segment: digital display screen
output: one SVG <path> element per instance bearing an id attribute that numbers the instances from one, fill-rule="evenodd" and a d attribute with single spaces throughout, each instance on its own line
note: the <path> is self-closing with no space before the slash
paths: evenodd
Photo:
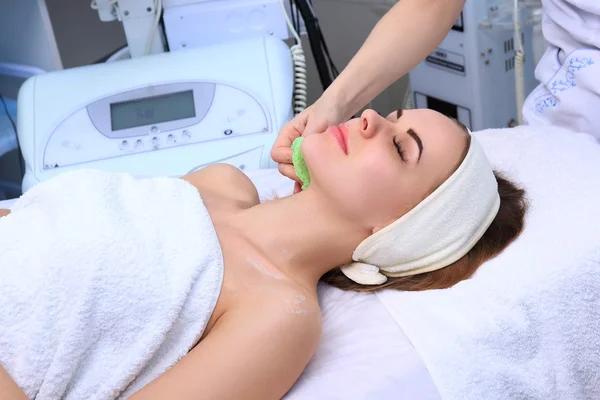
<path id="1" fill-rule="evenodd" d="M 179 92 L 116 103 L 110 104 L 111 122 L 111 128 L 114 131 L 171 121 L 195 117 L 195 106 L 193 94 L 193 90 Z"/>

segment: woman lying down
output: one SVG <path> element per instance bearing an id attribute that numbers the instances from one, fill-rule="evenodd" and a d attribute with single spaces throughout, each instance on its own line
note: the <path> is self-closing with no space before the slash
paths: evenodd
<path id="1" fill-rule="evenodd" d="M 416 290 L 447 288 L 471 276 L 482 263 L 502 252 L 522 231 L 525 209 L 524 192 L 493 171 L 480 145 L 461 124 L 429 109 L 394 113 L 385 119 L 369 109 L 360 117 L 319 135 L 307 136 L 301 148 L 311 175 L 310 187 L 295 195 L 260 204 L 256 189 L 245 174 L 227 165 L 214 165 L 180 178 L 135 179 L 127 175 L 85 170 L 62 174 L 31 189 L 0 220 L 0 393 L 13 393 L 13 398 L 60 399 L 277 399 L 283 397 L 298 378 L 320 343 L 321 318 L 316 289 L 320 279 L 345 290 L 372 291 L 383 289 Z"/>

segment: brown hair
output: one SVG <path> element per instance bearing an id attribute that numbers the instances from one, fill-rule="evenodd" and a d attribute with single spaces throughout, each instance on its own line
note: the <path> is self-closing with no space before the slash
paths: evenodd
<path id="1" fill-rule="evenodd" d="M 393 289 L 405 291 L 418 291 L 449 288 L 461 281 L 470 278 L 481 265 L 499 254 L 520 235 L 524 227 L 525 216 L 528 206 L 524 190 L 513 183 L 501 173 L 493 171 L 497 181 L 500 200 L 500 208 L 494 220 L 482 237 L 467 254 L 455 262 L 439 270 L 406 277 L 389 277 L 385 283 L 378 285 L 361 285 L 349 279 L 337 268 L 325 274 L 321 279 L 324 282 L 340 289 L 364 292 L 372 292 L 384 289 Z M 466 150 L 470 142 L 470 136 L 468 135 Z M 461 161 L 466 156 L 464 151 Z"/>

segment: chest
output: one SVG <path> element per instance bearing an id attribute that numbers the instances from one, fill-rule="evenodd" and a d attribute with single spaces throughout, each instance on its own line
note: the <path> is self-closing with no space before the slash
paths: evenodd
<path id="1" fill-rule="evenodd" d="M 243 206 L 237 201 L 203 193 L 202 195 L 205 205 L 211 216 L 218 238 L 222 253 L 224 269 L 223 282 L 219 298 L 214 312 L 205 332 L 204 337 L 209 334 L 211 330 L 223 315 L 251 299 L 255 300 L 260 297 L 268 298 L 284 290 L 292 284 L 287 276 L 282 273 L 273 265 L 268 262 L 253 246 L 247 238 L 231 226 L 230 220 L 235 217 L 236 213 L 243 212 L 247 205 Z"/>

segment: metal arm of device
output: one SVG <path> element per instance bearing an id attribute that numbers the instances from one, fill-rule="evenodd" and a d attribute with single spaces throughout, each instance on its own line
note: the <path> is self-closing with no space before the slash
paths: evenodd
<path id="1" fill-rule="evenodd" d="M 165 48 L 162 31 L 159 22 L 162 11 L 162 0 L 92 0 L 91 4 L 91 8 L 98 11 L 100 20 L 106 22 L 117 20 L 122 21 L 130 53 L 132 58 L 139 57 L 145 55 L 165 52 Z"/>
<path id="2" fill-rule="evenodd" d="M 517 113 L 517 124 L 522 126 L 523 122 L 522 110 L 526 96 L 524 72 L 525 52 L 522 36 L 522 28 L 527 25 L 537 24 L 541 22 L 542 13 L 535 10 L 541 11 L 542 5 L 540 0 L 511 0 L 503 3 L 500 6 L 492 7 L 488 10 L 488 18 L 480 23 L 480 27 L 485 28 L 499 27 L 513 30 L 516 44 L 515 53 L 515 98 Z"/>

